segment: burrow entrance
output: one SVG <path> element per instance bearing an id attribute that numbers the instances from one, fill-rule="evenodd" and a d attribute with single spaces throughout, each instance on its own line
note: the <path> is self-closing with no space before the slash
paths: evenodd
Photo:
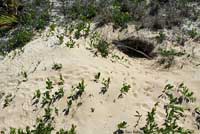
<path id="1" fill-rule="evenodd" d="M 155 47 L 154 43 L 151 42 L 147 40 L 142 39 L 138 37 L 129 37 L 129 38 L 121 40 L 114 40 L 112 43 L 121 51 L 127 55 L 131 57 L 144 58 L 148 59 L 152 59 L 155 55 L 153 52 L 153 51 L 155 48 Z"/>

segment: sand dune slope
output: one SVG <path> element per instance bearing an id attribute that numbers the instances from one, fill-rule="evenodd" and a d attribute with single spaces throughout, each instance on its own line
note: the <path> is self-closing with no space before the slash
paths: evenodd
<path id="1" fill-rule="evenodd" d="M 126 132 L 137 133 L 138 128 L 143 126 L 145 121 L 147 112 L 150 111 L 164 87 L 167 83 L 177 85 L 183 82 L 194 92 L 198 102 L 199 102 L 200 98 L 199 90 L 200 86 L 200 67 L 189 63 L 184 64 L 183 68 L 174 67 L 167 70 L 159 69 L 154 60 L 130 58 L 116 50 L 113 51 L 120 56 L 124 56 L 127 61 L 117 60 L 113 63 L 111 57 L 106 58 L 96 57 L 90 51 L 86 49 L 86 43 L 82 40 L 78 41 L 79 46 L 72 49 L 68 48 L 63 45 L 55 45 L 57 41 L 54 36 L 47 40 L 44 38 L 35 39 L 25 46 L 23 52 L 9 54 L 4 60 L 0 61 L 0 93 L 11 94 L 15 97 L 8 107 L 3 108 L 4 98 L 0 98 L 0 130 L 7 130 L 11 127 L 24 128 L 28 125 L 33 125 L 37 117 L 43 116 L 43 110 L 32 105 L 31 99 L 35 91 L 39 88 L 42 92 L 45 88 L 45 82 L 48 78 L 52 80 L 56 90 L 59 86 L 56 84 L 59 80 L 59 75 L 62 74 L 65 82 L 64 86 L 65 96 L 59 101 L 54 104 L 59 110 L 59 116 L 56 116 L 55 122 L 55 128 L 58 129 L 63 127 L 68 128 L 74 123 L 77 127 L 77 134 L 111 134 L 117 129 L 117 125 L 119 122 L 126 121 L 129 125 Z M 67 96 L 70 95 L 71 86 L 79 83 L 83 78 L 86 84 L 86 88 L 84 93 L 81 98 L 76 101 L 71 110 L 68 116 L 64 116 L 63 111 L 67 104 Z M 193 129 L 197 134 L 199 132 L 193 122 L 194 119 L 188 111 L 188 119 L 182 124 L 187 128 Z M 102 86 L 101 82 L 103 78 L 107 79 L 109 76 L 111 80 L 111 83 L 108 90 L 104 95 L 99 94 Z M 127 83 L 131 85 L 131 89 L 128 94 L 119 99 L 118 98 L 123 83 Z M 142 116 L 140 125 L 136 128 L 133 128 L 137 120 L 135 115 L 138 110 Z M 164 116 L 164 111 L 159 107 L 157 117 L 161 123 Z M 56 63 L 62 64 L 62 69 L 58 71 L 53 70 L 52 66 Z M 94 75 L 99 72 L 101 72 L 100 82 L 94 82 Z M 27 80 L 25 80 L 21 72 L 27 72 Z M 193 104 L 197 107 L 198 103 Z M 79 106 L 76 104 L 82 104 Z"/>

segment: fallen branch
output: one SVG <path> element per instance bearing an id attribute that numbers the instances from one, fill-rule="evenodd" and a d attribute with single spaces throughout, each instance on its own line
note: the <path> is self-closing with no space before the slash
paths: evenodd
<path id="1" fill-rule="evenodd" d="M 152 57 L 148 56 L 148 55 L 141 51 L 128 46 L 126 46 L 122 43 L 118 42 L 115 42 L 116 46 L 119 47 L 123 48 L 127 48 L 136 52 L 137 53 L 138 53 L 142 55 L 148 59 L 150 59 L 151 61 Z"/>

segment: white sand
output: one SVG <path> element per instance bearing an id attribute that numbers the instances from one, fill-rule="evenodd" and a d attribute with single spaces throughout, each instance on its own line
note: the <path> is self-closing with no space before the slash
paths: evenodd
<path id="1" fill-rule="evenodd" d="M 137 130 L 144 125 L 146 117 L 148 111 L 150 111 L 164 87 L 167 83 L 177 85 L 183 82 L 195 93 L 195 97 L 197 97 L 197 101 L 193 106 L 197 106 L 200 99 L 199 89 L 200 87 L 200 66 L 195 65 L 200 62 L 200 44 L 193 44 L 189 41 L 186 46 L 188 51 L 194 46 L 195 58 L 189 60 L 181 60 L 174 66 L 168 70 L 159 69 L 162 68 L 155 64 L 155 60 L 150 60 L 131 58 L 127 57 L 117 50 L 112 51 L 121 56 L 125 56 L 128 61 L 127 62 L 123 61 L 112 62 L 110 57 L 108 58 L 94 57 L 92 53 L 86 49 L 87 42 L 83 39 L 78 41 L 79 46 L 72 49 L 63 46 L 55 45 L 58 40 L 54 37 L 49 37 L 47 41 L 44 37 L 40 37 L 33 40 L 24 47 L 24 52 L 17 54 L 12 53 L 0 62 L 0 92 L 11 93 L 16 96 L 7 108 L 3 109 L 4 98 L 0 100 L 0 130 L 7 130 L 11 127 L 24 128 L 28 125 L 32 126 L 35 122 L 36 118 L 44 114 L 42 109 L 33 112 L 34 106 L 31 105 L 31 99 L 34 93 L 37 89 L 44 90 L 46 78 L 49 78 L 55 82 L 59 80 L 59 74 L 63 75 L 65 82 L 64 88 L 66 96 L 54 105 L 59 109 L 59 115 L 56 119 L 56 129 L 63 128 L 61 127 L 68 128 L 74 123 L 77 127 L 77 134 L 112 134 L 116 129 L 117 124 L 123 121 L 127 122 L 129 126 L 126 130 L 132 133 L 137 133 L 132 130 Z M 86 90 L 81 99 L 80 99 L 75 103 L 82 102 L 82 105 L 78 108 L 74 105 L 68 116 L 64 116 L 62 111 L 66 106 L 67 97 L 70 93 L 71 86 L 81 81 L 83 78 L 86 84 Z M 107 93 L 104 96 L 99 94 L 102 84 L 93 82 L 94 75 L 99 72 L 102 74 L 101 79 L 111 77 L 111 82 L 110 87 Z M 194 130 L 196 134 L 200 133 L 192 122 L 195 119 L 191 116 L 191 112 L 187 112 L 187 120 L 181 123 L 187 128 Z M 131 85 L 131 91 L 121 99 L 117 99 L 124 81 Z M 114 35 L 108 27 L 101 31 L 104 31 L 103 35 L 109 40 L 118 38 L 117 31 Z M 138 110 L 142 116 L 140 125 L 136 128 L 133 128 L 137 120 L 135 115 Z M 64 67 L 59 71 L 55 71 L 51 69 L 54 63 L 61 63 Z M 161 123 L 164 116 L 164 111 L 158 108 L 157 120 Z M 18 82 L 24 80 L 20 73 L 25 70 L 28 74 L 28 80 L 25 82 Z M 95 109 L 93 113 L 91 112 L 91 108 Z M 180 70 L 180 64 L 184 67 Z M 119 36 L 124 35 L 123 31 Z M 129 36 L 131 32 L 131 28 L 129 32 Z"/>

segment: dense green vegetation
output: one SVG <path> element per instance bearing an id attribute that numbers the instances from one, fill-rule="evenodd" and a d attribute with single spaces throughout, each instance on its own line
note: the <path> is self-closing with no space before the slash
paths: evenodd
<path id="1" fill-rule="evenodd" d="M 19 0 L 1 0 L 0 3 L 1 3 L 0 8 L 0 37 L 2 37 L 6 39 L 0 43 L 0 53 L 5 54 L 3 53 L 9 52 L 14 49 L 23 47 L 25 44 L 31 40 L 35 33 L 35 31 L 39 31 L 44 29 L 46 25 L 48 25 L 50 18 L 49 10 L 50 8 L 50 2 L 47 0 L 34 0 L 30 2 L 22 2 Z"/>
<path id="2" fill-rule="evenodd" d="M 65 17 L 64 22 L 62 23 L 69 25 L 70 28 L 73 21 L 75 21 L 75 26 L 73 23 L 75 38 L 79 38 L 82 36 L 87 36 L 89 32 L 90 28 L 90 23 L 95 22 L 97 28 L 111 22 L 114 29 L 118 28 L 122 29 L 126 28 L 128 23 L 135 23 L 139 29 L 144 28 L 149 28 L 154 30 L 166 28 L 173 28 L 173 26 L 180 26 L 183 22 L 185 18 L 193 20 L 197 20 L 198 18 L 199 11 L 195 11 L 190 3 L 193 2 L 199 2 L 196 0 L 166 0 L 162 1 L 158 0 L 151 0 L 148 2 L 145 0 L 106 0 L 108 1 L 100 0 L 86 0 L 75 0 L 70 2 L 66 0 L 59 0 L 62 5 L 60 11 Z M 6 37 L 6 41 L 2 41 L 0 45 L 0 52 L 2 53 L 9 52 L 14 49 L 23 47 L 25 44 L 31 40 L 35 33 L 35 31 L 39 31 L 43 29 L 48 25 L 50 18 L 49 12 L 51 7 L 51 3 L 47 0 L 34 0 L 30 2 L 21 2 L 21 0 L 0 0 L 0 37 Z M 187 32 L 188 35 L 193 38 L 198 35 L 197 31 L 194 29 Z M 162 42 L 164 38 L 164 34 L 161 33 L 159 39 L 158 37 L 158 42 Z M 70 47 L 74 47 L 74 43 L 72 40 L 65 45 Z M 103 58 L 104 56 L 107 54 L 103 54 Z M 102 44 L 106 43 L 100 42 Z"/>

